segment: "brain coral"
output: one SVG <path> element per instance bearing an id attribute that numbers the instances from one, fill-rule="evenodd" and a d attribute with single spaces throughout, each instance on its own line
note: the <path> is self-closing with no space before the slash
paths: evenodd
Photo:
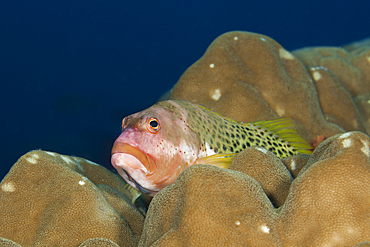
<path id="1" fill-rule="evenodd" d="M 370 240 L 370 137 L 360 132 L 349 132 L 336 135 L 324 141 L 307 161 L 306 165 L 292 182 L 286 178 L 288 171 L 277 158 L 266 150 L 260 148 L 248 149 L 242 152 L 228 170 L 206 165 L 197 165 L 189 168 L 171 185 L 159 192 L 152 201 L 148 212 L 139 246 L 204 246 L 230 246 L 234 244 L 249 246 L 353 246 L 358 243 Z M 269 199 L 275 195 L 284 203 L 279 207 L 274 207 Z M 275 184 L 281 191 L 268 190 L 269 184 Z M 260 174 L 271 174 L 276 171 L 276 175 L 262 177 Z"/>
<path id="2" fill-rule="evenodd" d="M 87 160 L 80 158 L 61 155 L 52 152 L 38 151 L 32 151 L 22 156 L 11 169 L 0 185 L 0 236 L 13 241 L 23 246 L 78 246 L 86 241 L 82 246 L 132 246 L 137 244 L 141 235 L 144 219 L 144 213 L 131 204 L 128 192 L 124 189 L 125 183 L 120 177 L 110 172 L 105 168 Z"/>
<path id="3" fill-rule="evenodd" d="M 281 117 L 289 117 L 294 119 L 299 127 L 300 134 L 309 142 L 313 142 L 318 135 L 330 136 L 347 131 L 357 130 L 370 133 L 370 55 L 369 42 L 364 42 L 349 46 L 347 50 L 342 48 L 328 47 L 307 48 L 289 52 L 274 40 L 266 36 L 253 33 L 236 31 L 223 34 L 214 41 L 200 59 L 187 69 L 172 90 L 169 99 L 183 99 L 204 105 L 231 118 L 245 122 L 273 119 Z"/>

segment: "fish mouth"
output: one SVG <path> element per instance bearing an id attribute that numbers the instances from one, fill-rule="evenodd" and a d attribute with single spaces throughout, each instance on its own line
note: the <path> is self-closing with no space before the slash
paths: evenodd
<path id="1" fill-rule="evenodd" d="M 141 150 L 126 143 L 119 142 L 115 142 L 112 149 L 111 154 L 112 155 L 121 153 L 122 154 L 126 154 L 130 155 L 134 157 L 146 168 L 144 172 L 146 176 L 151 175 L 155 172 L 156 168 L 156 166 L 155 162 L 152 157 L 151 157 L 147 154 L 141 151 Z M 134 168 L 140 168 L 138 167 L 131 167 Z"/>
<path id="2" fill-rule="evenodd" d="M 146 194 L 153 195 L 155 195 L 158 191 L 149 190 L 149 189 L 143 187 L 125 171 L 125 170 L 121 168 L 119 171 L 119 173 L 129 184 L 131 186 L 135 189 L 140 191 Z"/>

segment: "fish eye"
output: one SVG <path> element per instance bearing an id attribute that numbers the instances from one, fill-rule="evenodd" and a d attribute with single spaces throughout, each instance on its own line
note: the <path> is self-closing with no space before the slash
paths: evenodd
<path id="1" fill-rule="evenodd" d="M 147 123 L 147 127 L 148 131 L 154 134 L 158 132 L 160 129 L 160 124 L 158 119 L 151 117 L 153 118 L 148 118 Z"/>

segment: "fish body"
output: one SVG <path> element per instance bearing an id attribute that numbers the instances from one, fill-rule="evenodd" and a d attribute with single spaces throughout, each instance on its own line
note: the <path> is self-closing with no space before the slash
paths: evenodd
<path id="1" fill-rule="evenodd" d="M 280 158 L 286 157 L 302 153 L 311 154 L 311 146 L 292 129 L 293 125 L 292 120 L 288 118 L 250 123 L 241 123 L 214 112 L 202 106 L 183 100 L 167 100 L 159 102 L 147 109 L 124 118 L 122 124 L 122 132 L 113 144 L 111 162 L 121 176 L 134 188 L 150 195 L 154 195 L 160 190 L 173 183 L 182 172 L 189 167 L 196 164 L 209 164 L 227 168 L 236 154 L 248 147 L 255 146 L 261 146 L 274 153 Z"/>

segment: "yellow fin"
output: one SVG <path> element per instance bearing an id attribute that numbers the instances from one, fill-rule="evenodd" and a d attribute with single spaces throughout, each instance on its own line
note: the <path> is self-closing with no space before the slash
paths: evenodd
<path id="1" fill-rule="evenodd" d="M 196 160 L 195 164 L 204 164 L 213 165 L 218 167 L 227 169 L 230 165 L 233 160 L 237 154 L 238 153 L 232 153 L 228 154 L 216 154 L 198 159 L 199 160 Z"/>
<path id="2" fill-rule="evenodd" d="M 126 184 L 125 187 L 126 191 L 127 189 L 128 191 L 131 196 L 131 202 L 135 205 L 136 200 L 140 197 L 142 193 L 138 191 L 128 184 Z"/>
<path id="3" fill-rule="evenodd" d="M 297 153 L 306 154 L 312 154 L 313 147 L 294 130 L 293 128 L 295 125 L 292 119 L 288 118 L 281 118 L 279 119 L 264 121 L 255 122 L 250 124 L 259 128 L 265 129 L 276 137 L 281 138 L 286 141 L 295 149 Z"/>

